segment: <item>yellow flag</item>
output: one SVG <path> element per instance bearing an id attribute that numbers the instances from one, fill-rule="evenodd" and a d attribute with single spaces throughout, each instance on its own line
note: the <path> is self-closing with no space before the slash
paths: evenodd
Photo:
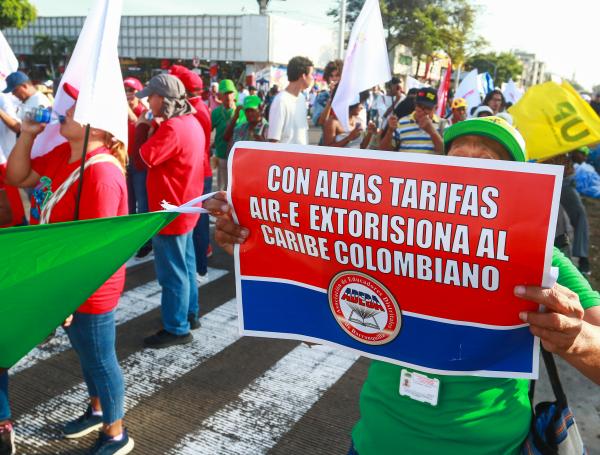
<path id="1" fill-rule="evenodd" d="M 600 118 L 591 107 L 567 81 L 561 83 L 549 82 L 531 87 L 517 103 L 509 109 L 509 113 L 513 116 L 514 124 L 525 138 L 528 158 L 540 161 L 581 147 L 595 144 L 600 142 Z"/>

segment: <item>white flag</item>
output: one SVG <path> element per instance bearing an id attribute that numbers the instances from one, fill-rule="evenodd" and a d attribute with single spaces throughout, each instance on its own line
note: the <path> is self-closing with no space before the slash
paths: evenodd
<path id="1" fill-rule="evenodd" d="M 410 76 L 407 76 L 406 83 L 406 91 L 410 90 L 414 88 L 419 89 L 425 87 L 429 87 L 429 85 L 425 83 L 423 83 L 416 79 Z"/>
<path id="2" fill-rule="evenodd" d="M 366 0 L 360 13 L 353 26 L 346 52 L 341 79 L 332 103 L 333 108 L 337 117 L 345 130 L 349 131 L 349 116 L 348 107 L 358 102 L 360 92 L 370 89 L 374 86 L 385 83 L 391 79 L 391 73 L 380 9 L 378 0 Z"/>
<path id="3" fill-rule="evenodd" d="M 464 98 L 467 103 L 467 114 L 469 115 L 472 108 L 481 105 L 481 98 L 479 93 L 478 82 L 478 72 L 476 68 L 466 75 L 460 83 L 458 88 L 455 94 L 455 98 Z"/>
<path id="4" fill-rule="evenodd" d="M 73 105 L 74 100 L 63 91 L 63 84 L 67 82 L 79 90 L 79 94 L 74 119 L 78 123 L 107 131 L 127 146 L 128 131 L 127 126 L 127 103 L 119 61 L 117 48 L 122 6 L 122 0 L 97 0 L 83 26 L 71 58 L 59 85 L 53 109 L 61 115 Z M 66 141 L 59 133 L 59 124 L 49 124 L 36 140 L 32 152 L 33 158 L 49 152 L 58 145 Z"/>
<path id="5" fill-rule="evenodd" d="M 508 83 L 506 83 L 503 90 L 503 94 L 507 102 L 514 104 L 516 104 L 523 95 L 523 91 L 516 86 L 516 85 L 511 78 Z"/>
<path id="6" fill-rule="evenodd" d="M 11 48 L 1 31 L 0 32 L 0 92 L 6 88 L 6 84 L 5 79 L 9 74 L 18 70 L 18 61 Z"/>

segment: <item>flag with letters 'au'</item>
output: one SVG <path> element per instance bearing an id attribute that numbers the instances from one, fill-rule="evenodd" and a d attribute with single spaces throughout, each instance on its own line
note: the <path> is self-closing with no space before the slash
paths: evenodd
<path id="1" fill-rule="evenodd" d="M 561 83 L 549 82 L 534 86 L 527 90 L 519 102 L 509 109 L 515 124 L 524 137 L 529 158 L 539 161 L 574 150 L 580 147 L 600 143 L 600 118 L 590 106 L 567 81 Z"/>
<path id="2" fill-rule="evenodd" d="M 60 223 L 0 229 L 0 250 L 2 254 L 0 265 L 0 368 L 6 369 L 12 366 L 38 344 L 71 314 L 151 237 L 176 217 L 178 213 L 162 211 L 135 215 Z"/>

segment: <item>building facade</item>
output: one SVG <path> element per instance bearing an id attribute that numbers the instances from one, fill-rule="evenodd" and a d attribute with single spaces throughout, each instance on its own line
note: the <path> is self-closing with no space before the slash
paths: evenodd
<path id="1" fill-rule="evenodd" d="M 336 29 L 319 25 L 272 15 L 201 15 L 197 16 L 122 16 L 118 48 L 121 59 L 157 59 L 188 60 L 196 59 L 207 62 L 238 62 L 250 65 L 253 71 L 276 65 L 285 65 L 294 55 L 304 55 L 311 59 L 317 67 L 322 67 L 336 55 Z M 55 38 L 68 37 L 77 38 L 84 22 L 85 17 L 40 17 L 23 30 L 5 29 L 4 34 L 16 55 L 32 55 L 36 36 L 45 35 Z"/>

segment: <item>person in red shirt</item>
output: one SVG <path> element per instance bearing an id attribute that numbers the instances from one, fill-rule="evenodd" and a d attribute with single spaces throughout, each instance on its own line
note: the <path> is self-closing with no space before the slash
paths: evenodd
<path id="1" fill-rule="evenodd" d="M 205 145 L 202 128 L 194 116 L 195 110 L 186 98 L 185 88 L 179 79 L 169 74 L 159 74 L 151 79 L 146 87 L 135 95 L 140 98 L 148 96 L 149 105 L 154 117 L 150 138 L 140 148 L 139 155 L 148 168 L 147 182 L 149 209 L 153 211 L 162 210 L 161 203 L 164 199 L 171 204 L 180 205 L 202 194 L 204 173 L 203 156 Z M 184 344 L 192 341 L 191 327 L 199 327 L 198 314 L 198 289 L 196 283 L 196 268 L 192 232 L 199 218 L 199 214 L 181 214 L 153 238 L 156 275 L 162 288 L 161 307 L 163 329 L 143 340 L 146 346 L 152 348 L 162 348 L 177 344 Z"/>
<path id="2" fill-rule="evenodd" d="M 203 82 L 199 75 L 182 66 L 177 65 L 173 65 L 169 72 L 179 78 L 185 87 L 189 103 L 195 108 L 196 112 L 194 115 L 200 124 L 204 133 L 205 144 L 204 151 L 204 180 L 203 195 L 212 191 L 213 174 L 210 162 L 210 138 L 212 127 L 211 115 L 207 106 L 200 95 L 203 88 Z M 193 233 L 193 238 L 195 250 L 197 274 L 199 280 L 206 276 L 208 267 L 207 258 L 210 247 L 209 222 L 209 218 L 208 214 L 201 214 Z"/>
<path id="3" fill-rule="evenodd" d="M 144 213 L 148 212 L 148 206 L 146 184 L 147 171 L 143 163 L 140 159 L 135 159 L 137 147 L 140 145 L 136 143 L 136 127 L 139 118 L 147 114 L 147 107 L 134 95 L 139 91 L 143 89 L 143 84 L 137 79 L 133 77 L 126 77 L 123 82 L 126 94 L 128 106 L 128 154 L 129 160 L 127 168 L 128 202 L 130 214 L 140 213 Z M 146 257 L 152 250 L 152 244 L 150 240 L 140 248 L 136 255 L 137 260 Z"/>
<path id="4" fill-rule="evenodd" d="M 80 201 L 77 195 L 80 181 L 79 176 L 86 127 L 73 120 L 75 104 L 65 114 L 64 122 L 60 125 L 60 134 L 67 140 L 43 156 L 34 159 L 30 157 L 34 139 L 44 128 L 43 124 L 23 121 L 20 136 L 9 158 L 6 177 L 7 182 L 15 186 L 30 187 L 38 186 L 37 190 L 45 192 L 41 205 L 37 207 L 40 223 L 50 223 L 72 221 L 76 218 L 76 206 L 79 205 L 78 219 L 89 219 L 124 215 L 128 214 L 125 169 L 127 156 L 124 144 L 105 131 L 92 127 L 90 131 Z M 115 346 L 115 309 L 124 286 L 125 270 L 124 265 L 80 306 L 76 312 L 65 323 L 65 328 L 74 349 L 78 354 L 91 402 L 82 416 L 66 424 L 63 431 L 66 438 L 79 438 L 97 429 L 103 428 L 91 454 L 130 453 L 134 444 L 123 425 L 124 407 L 124 384 L 123 375 L 117 360 Z M 77 99 L 78 90 L 65 83 L 64 88 L 66 93 Z"/>

